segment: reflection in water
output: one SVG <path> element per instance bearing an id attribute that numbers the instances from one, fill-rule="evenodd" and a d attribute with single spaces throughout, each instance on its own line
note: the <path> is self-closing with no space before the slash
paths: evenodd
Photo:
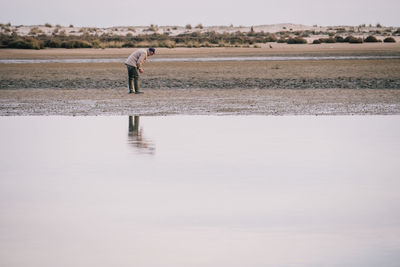
<path id="1" fill-rule="evenodd" d="M 0 117 L 0 267 L 11 267 L 87 267 L 133 266 L 146 267 L 322 267 L 398 267 L 400 260 L 400 178 L 400 116 L 183 116 L 145 117 L 139 126 L 139 117 L 129 117 L 127 130 L 126 117 L 18 116 Z M 157 155 L 142 154 L 155 152 L 153 144 L 157 144 Z"/>
<path id="2" fill-rule="evenodd" d="M 140 116 L 129 116 L 129 122 L 128 139 L 128 143 L 137 148 L 137 152 L 147 154 L 153 154 L 155 153 L 155 149 L 154 145 L 151 140 L 146 139 L 143 135 L 143 130 L 139 125 Z"/>

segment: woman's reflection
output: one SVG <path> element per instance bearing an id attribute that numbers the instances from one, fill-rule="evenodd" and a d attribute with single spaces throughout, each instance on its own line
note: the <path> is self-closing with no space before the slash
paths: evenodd
<path id="1" fill-rule="evenodd" d="M 143 136 L 143 129 L 139 127 L 139 116 L 129 116 L 129 120 L 128 139 L 128 143 L 133 145 L 137 150 L 140 153 L 150 154 L 154 154 L 155 150 L 154 144 L 149 140 L 148 140 L 144 137 Z"/>

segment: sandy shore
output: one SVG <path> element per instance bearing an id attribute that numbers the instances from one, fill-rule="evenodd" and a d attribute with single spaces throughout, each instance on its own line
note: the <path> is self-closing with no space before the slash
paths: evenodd
<path id="1" fill-rule="evenodd" d="M 145 66 L 145 72 L 141 77 L 142 88 L 145 94 L 140 96 L 127 94 L 127 77 L 125 65 L 121 63 L 51 63 L 29 64 L 0 64 L 0 115 L 161 115 L 184 114 L 248 114 L 282 115 L 286 114 L 307 115 L 374 114 L 400 114 L 400 59 L 387 59 L 383 60 L 337 60 L 303 61 L 190 62 L 148 62 Z M 231 56 L 296 55 L 400 55 L 400 46 L 395 44 L 364 44 L 357 46 L 346 44 L 339 44 L 319 46 L 306 45 L 294 46 L 284 44 L 276 49 L 263 48 L 257 49 L 236 48 L 222 49 L 159 49 L 156 57 L 198 57 Z M 52 49 L 38 51 L 26 50 L 0 50 L 0 59 L 87 58 L 125 58 L 133 49 L 80 49 L 74 50 Z"/>

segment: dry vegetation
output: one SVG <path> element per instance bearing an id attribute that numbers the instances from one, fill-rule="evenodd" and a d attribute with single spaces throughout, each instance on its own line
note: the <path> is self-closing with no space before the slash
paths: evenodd
<path id="1" fill-rule="evenodd" d="M 260 44 L 275 42 L 293 44 L 314 43 L 312 44 L 343 42 L 353 43 L 374 42 L 396 42 L 396 37 L 400 35 L 400 30 L 392 27 L 384 27 L 380 24 L 367 26 L 363 25 L 356 27 L 319 27 L 315 25 L 311 27 L 299 25 L 290 25 L 284 26 L 274 25 L 267 27 L 258 26 L 244 27 L 223 26 L 217 27 L 204 27 L 201 23 L 194 27 L 189 24 L 184 27 L 172 26 L 160 26 L 152 24 L 147 27 L 132 27 L 90 28 L 86 27 L 78 28 L 73 26 L 63 27 L 59 25 L 53 26 L 49 23 L 37 26 L 13 26 L 9 24 L 0 24 L 0 48 L 41 49 L 48 47 L 53 48 L 111 48 L 134 47 L 145 47 L 149 46 L 170 48 L 179 47 L 260 47 Z"/>

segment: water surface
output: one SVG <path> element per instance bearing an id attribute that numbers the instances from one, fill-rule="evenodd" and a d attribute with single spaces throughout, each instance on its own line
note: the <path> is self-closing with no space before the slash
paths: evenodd
<path id="1" fill-rule="evenodd" d="M 0 266 L 164 266 L 171 267 L 204 266 L 361 266 L 397 266 L 400 261 L 400 178 L 400 116 L 282 116 L 243 116 L 229 117 L 207 116 L 131 117 L 0 117 Z"/>
<path id="2" fill-rule="evenodd" d="M 400 59 L 400 56 L 381 56 L 377 55 L 375 56 L 272 56 L 230 57 L 204 57 L 160 58 L 152 58 L 147 61 L 152 62 L 209 62 L 232 61 L 301 61 L 334 60 L 371 60 L 394 59 Z M 0 64 L 20 64 L 55 63 L 121 63 L 125 62 L 126 58 L 96 58 L 92 59 L 0 59 Z"/>

